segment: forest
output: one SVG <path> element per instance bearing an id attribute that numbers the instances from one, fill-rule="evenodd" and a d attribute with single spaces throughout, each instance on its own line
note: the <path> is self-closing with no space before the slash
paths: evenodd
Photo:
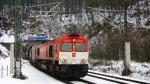
<path id="1" fill-rule="evenodd" d="M 56 38 L 72 32 L 77 32 L 82 34 L 88 38 L 90 43 L 90 57 L 93 58 L 97 59 L 114 60 L 122 60 L 124 57 L 124 48 L 125 38 L 124 17 L 124 11 L 123 13 L 125 6 L 125 1 L 127 2 L 127 6 L 128 30 L 127 29 L 128 35 L 128 41 L 131 42 L 131 59 L 136 61 L 145 62 L 150 62 L 150 24 L 150 0 L 21 0 L 22 12 L 22 18 L 23 22 L 28 22 L 31 23 L 38 19 L 36 18 L 30 18 L 31 11 L 30 10 L 42 11 L 46 11 L 50 10 L 49 6 L 45 6 L 32 8 L 29 9 L 30 6 L 34 6 L 39 5 L 50 3 L 60 2 L 63 4 L 56 10 L 62 11 L 62 13 L 58 13 L 58 14 L 46 20 L 46 25 L 41 21 L 37 23 L 30 28 L 30 24 L 28 25 L 25 23 L 22 27 L 22 31 L 27 31 L 22 34 L 26 35 L 31 35 L 36 34 L 37 36 L 39 31 L 45 34 L 47 34 L 47 29 L 53 38 Z M 5 20 L 13 19 L 13 3 L 14 5 L 13 0 L 1 0 L 0 3 L 0 14 L 1 18 L 8 18 Z M 13 24 L 12 22 L 8 22 L 9 26 L 4 25 L 5 22 L 1 19 L 1 23 L 0 26 L 1 30 L 5 30 L 12 29 L 13 28 Z M 65 21 L 64 18 L 69 18 L 68 22 Z M 47 13 L 50 15 L 53 13 Z M 39 24 L 40 22 L 40 25 L 36 25 Z M 46 29 L 43 28 L 48 28 Z"/>

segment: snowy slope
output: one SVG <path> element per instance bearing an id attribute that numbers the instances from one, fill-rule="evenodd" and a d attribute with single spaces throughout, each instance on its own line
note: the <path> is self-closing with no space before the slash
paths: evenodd
<path id="1" fill-rule="evenodd" d="M 92 65 L 94 62 L 93 63 L 91 64 L 90 65 L 90 70 L 101 72 L 109 74 L 121 76 L 122 74 L 122 72 L 124 68 L 123 61 L 108 61 L 105 63 L 100 62 L 96 61 L 95 62 L 97 62 L 95 65 Z M 143 80 L 145 80 L 150 82 L 150 63 L 140 63 L 132 61 L 131 64 L 131 69 L 132 73 L 127 77 Z"/>
<path id="2" fill-rule="evenodd" d="M 17 79 L 10 77 L 13 75 L 11 74 L 10 73 L 8 77 L 5 73 L 7 72 L 5 70 L 4 73 L 4 77 L 2 78 L 0 78 L 0 82 L 4 84 L 65 84 L 61 82 L 54 78 L 49 76 L 42 72 L 38 70 L 29 64 L 29 62 L 25 62 L 27 63 L 24 63 L 22 67 L 22 71 L 23 75 L 24 75 L 28 78 L 24 80 Z M 0 61 L 2 62 L 9 65 L 9 58 L 5 59 L 7 60 L 3 60 L 1 59 Z M 2 63 L 0 64 L 4 65 Z"/>

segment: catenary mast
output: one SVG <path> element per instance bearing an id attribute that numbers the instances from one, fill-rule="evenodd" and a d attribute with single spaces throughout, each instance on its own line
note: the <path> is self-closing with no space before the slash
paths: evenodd
<path id="1" fill-rule="evenodd" d="M 15 20 L 14 25 L 14 29 L 15 35 L 14 33 L 15 37 L 14 50 L 14 55 L 15 61 L 14 65 L 15 64 L 14 70 L 15 68 L 14 73 L 14 78 L 16 78 L 21 79 L 22 75 L 21 68 L 21 51 L 22 53 L 21 49 L 22 51 L 21 47 L 22 45 L 21 44 L 21 40 L 20 36 L 21 32 L 21 8 L 20 4 L 21 0 L 14 0 L 14 8 L 15 6 L 14 11 L 14 22 Z"/>

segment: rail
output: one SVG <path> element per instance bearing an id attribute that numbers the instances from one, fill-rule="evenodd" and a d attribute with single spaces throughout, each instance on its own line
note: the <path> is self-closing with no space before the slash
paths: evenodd
<path id="1" fill-rule="evenodd" d="M 132 82 L 134 83 L 145 84 L 150 84 L 150 82 L 137 80 L 136 79 L 132 79 L 126 78 L 115 76 L 105 74 L 93 72 L 91 71 L 88 72 L 91 73 L 87 75 L 90 76 L 99 78 L 110 81 L 120 83 L 118 82 L 122 83 L 120 81 Z M 110 79 L 110 78 L 119 79 L 121 81 Z M 108 78 L 98 77 L 101 76 L 108 77 Z M 98 76 L 94 76 L 96 75 L 100 75 Z M 93 73 L 94 75 L 92 75 Z M 126 82 L 124 82 L 124 83 L 125 83 Z"/>

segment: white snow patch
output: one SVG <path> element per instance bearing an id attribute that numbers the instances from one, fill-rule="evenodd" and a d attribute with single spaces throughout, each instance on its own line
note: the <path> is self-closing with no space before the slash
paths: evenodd
<path id="1" fill-rule="evenodd" d="M 23 75 L 24 75 L 28 78 L 24 80 L 23 80 L 12 78 L 12 74 L 9 74 L 7 77 L 6 73 L 6 70 L 3 71 L 3 78 L 0 77 L 0 80 L 2 84 L 65 84 L 56 79 L 38 70 L 29 64 L 29 62 L 26 62 L 22 64 L 22 71 Z M 6 59 L 0 59 L 0 65 L 4 67 L 5 66 L 7 65 L 10 66 L 9 63 L 10 59 L 9 57 Z"/>
<path id="2" fill-rule="evenodd" d="M 0 42 L 3 43 L 14 43 L 14 36 L 12 35 L 5 34 L 1 37 L 0 38 Z"/>
<path id="3" fill-rule="evenodd" d="M 122 72 L 124 68 L 123 61 L 115 61 L 101 62 L 95 61 L 96 65 L 92 66 L 94 65 L 90 64 L 90 70 L 101 72 L 110 74 L 115 75 L 120 75 L 121 77 L 122 73 Z M 127 77 L 143 80 L 150 81 L 150 63 L 141 63 L 132 61 L 131 64 L 131 69 L 132 73 Z"/>

